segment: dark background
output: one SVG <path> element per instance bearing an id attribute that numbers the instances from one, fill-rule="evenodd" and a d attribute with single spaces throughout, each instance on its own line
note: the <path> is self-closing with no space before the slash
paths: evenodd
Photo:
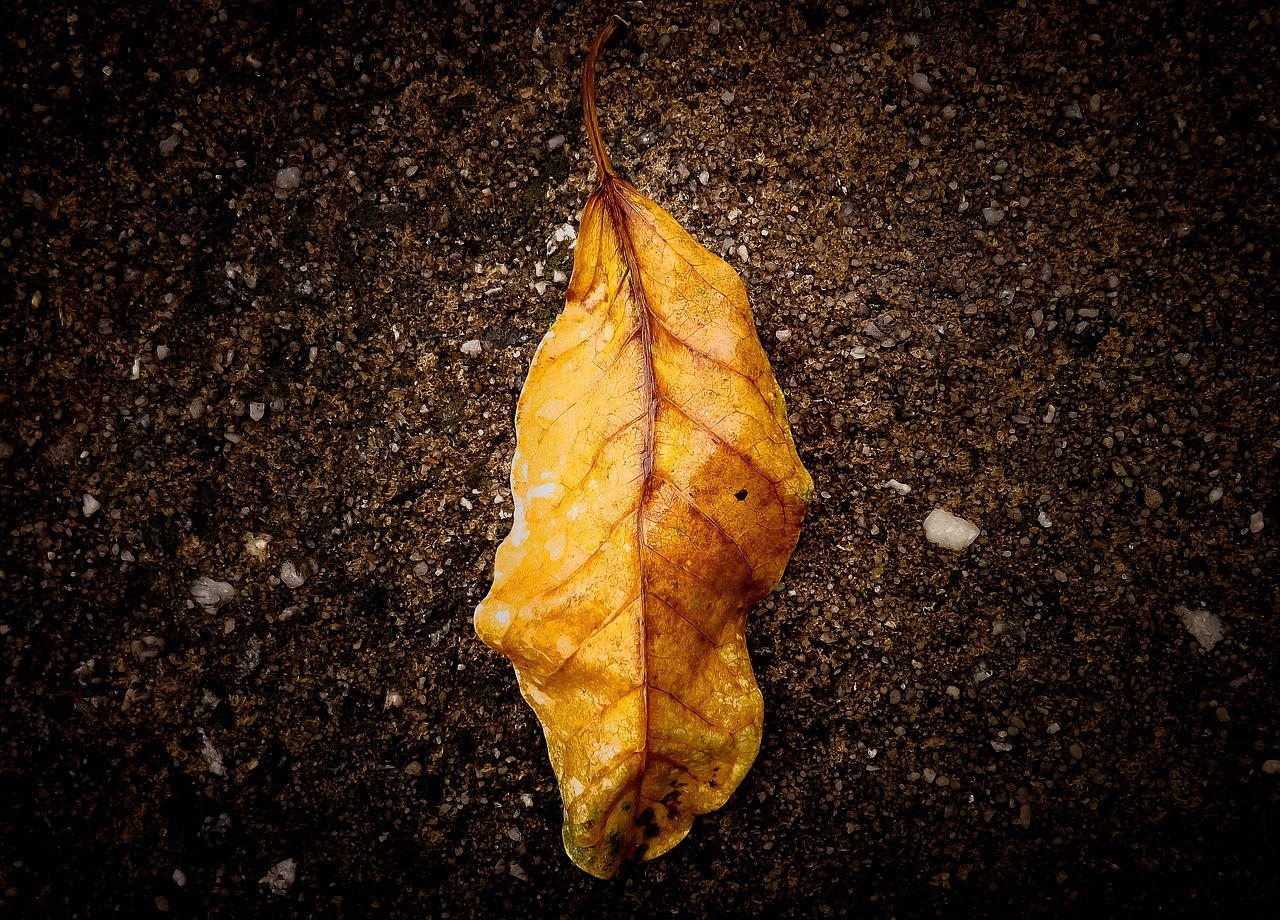
<path id="1" fill-rule="evenodd" d="M 17 916 L 243 916 L 692 915 L 891 916 L 1254 912 L 1277 903 L 1277 640 L 1280 405 L 1276 354 L 1277 12 L 1239 3 L 705 4 L 659 1 L 645 4 L 30 3 L 11 5 L 0 24 L 0 644 L 0 908 Z M 602 883 L 573 868 L 561 850 L 559 800 L 536 721 L 519 698 L 508 664 L 476 641 L 469 620 L 509 521 L 513 407 L 535 345 L 561 306 L 573 252 L 562 238 L 593 186 L 576 85 L 584 46 L 614 11 L 634 25 L 601 64 L 601 122 L 616 166 L 743 275 L 818 495 L 782 587 L 753 613 L 747 634 L 768 710 L 762 755 L 734 798 L 666 856 Z M 960 555 L 926 544 L 919 522 L 935 506 L 974 520 L 984 534 Z M 1183 625 L 1178 607 L 1217 615 L 1225 637 L 1207 652 Z M 189 585 L 200 576 L 231 583 L 236 596 L 218 608 L 196 604 Z M 276 894 L 260 879 L 291 857 L 297 880 Z"/>

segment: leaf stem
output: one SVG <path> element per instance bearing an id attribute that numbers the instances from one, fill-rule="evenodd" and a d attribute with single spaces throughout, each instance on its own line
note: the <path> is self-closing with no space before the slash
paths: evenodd
<path id="1" fill-rule="evenodd" d="M 602 183 L 619 176 L 612 165 L 601 136 L 598 122 L 595 95 L 595 70 L 598 57 L 603 48 L 614 35 L 620 26 L 626 27 L 626 22 L 616 15 L 605 24 L 594 40 L 584 63 L 581 85 L 584 119 L 589 139 Z"/>

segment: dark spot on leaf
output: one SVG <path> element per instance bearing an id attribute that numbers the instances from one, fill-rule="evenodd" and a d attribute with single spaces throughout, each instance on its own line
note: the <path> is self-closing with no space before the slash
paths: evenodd
<path id="1" fill-rule="evenodd" d="M 735 493 L 735 498 L 740 501 L 746 500 L 748 494 L 747 490 L 743 489 Z"/>
<path id="2" fill-rule="evenodd" d="M 710 780 L 708 784 L 711 788 L 716 788 L 718 787 L 718 783 L 714 780 Z"/>
<path id="3" fill-rule="evenodd" d="M 645 827 L 644 832 L 644 837 L 648 839 L 658 836 L 661 832 L 659 827 L 655 824 L 652 824 Z"/>
<path id="4" fill-rule="evenodd" d="M 637 816 L 636 821 L 637 825 L 644 827 L 646 827 L 652 824 L 655 816 L 652 808 L 647 808 Z"/>

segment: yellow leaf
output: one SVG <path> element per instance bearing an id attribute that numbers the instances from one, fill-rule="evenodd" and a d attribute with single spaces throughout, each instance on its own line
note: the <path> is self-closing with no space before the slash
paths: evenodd
<path id="1" fill-rule="evenodd" d="M 583 71 L 584 110 L 601 183 L 585 204 L 565 310 L 546 334 L 534 358 L 517 409 L 517 441 L 511 477 L 515 523 L 496 554 L 493 587 L 474 614 L 479 638 L 512 660 L 522 693 L 541 721 L 564 803 L 564 845 L 574 862 L 592 875 L 609 878 L 626 859 L 656 857 L 683 839 L 695 816 L 722 806 L 745 776 L 759 749 L 764 710 L 745 646 L 745 614 L 777 583 L 795 546 L 812 483 L 794 449 L 783 398 L 757 336 L 743 283 L 728 265 L 702 247 L 666 212 L 614 173 L 600 138 L 594 103 L 594 61 L 615 27 L 612 23 L 596 38 Z"/>

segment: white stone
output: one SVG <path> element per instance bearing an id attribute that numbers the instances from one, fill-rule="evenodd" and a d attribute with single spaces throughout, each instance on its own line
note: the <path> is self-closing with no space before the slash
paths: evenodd
<path id="1" fill-rule="evenodd" d="M 284 895 L 295 882 L 297 873 L 297 863 L 295 859 L 289 858 L 274 865 L 259 882 L 268 886 L 274 895 Z"/>
<path id="2" fill-rule="evenodd" d="M 291 589 L 295 589 L 302 586 L 305 582 L 305 577 L 291 561 L 285 561 L 280 568 L 279 576 L 282 582 Z"/>
<path id="3" fill-rule="evenodd" d="M 269 545 L 272 539 L 270 535 L 247 532 L 243 538 L 247 554 L 254 559 L 260 561 L 265 561 L 268 555 Z"/>
<path id="4" fill-rule="evenodd" d="M 1175 608 L 1185 627 L 1197 640 L 1206 651 L 1211 651 L 1214 647 L 1224 636 L 1220 619 L 1214 614 L 1204 609 L 1192 610 L 1184 606 L 1180 605 Z"/>
<path id="5" fill-rule="evenodd" d="M 921 72 L 916 72 L 910 78 L 911 85 L 918 91 L 923 93 L 927 93 L 932 89 L 927 75 Z"/>
<path id="6" fill-rule="evenodd" d="M 226 771 L 222 756 L 205 733 L 201 729 L 202 745 L 201 753 L 210 772 L 218 776 L 226 776 Z"/>
<path id="7" fill-rule="evenodd" d="M 281 189 L 287 190 L 296 188 L 300 183 L 301 174 L 299 167 L 288 167 L 278 171 L 275 178 L 275 186 Z"/>
<path id="8" fill-rule="evenodd" d="M 1255 534 L 1260 532 L 1264 529 L 1265 523 L 1263 512 L 1259 511 L 1252 514 L 1250 518 L 1250 532 Z"/>
<path id="9" fill-rule="evenodd" d="M 899 481 L 895 479 L 888 479 L 885 485 L 903 495 L 910 493 L 911 489 L 910 485 Z"/>
<path id="10" fill-rule="evenodd" d="M 235 589 L 230 583 L 206 577 L 200 577 L 193 581 L 189 587 L 193 600 L 208 612 L 213 612 L 235 596 Z"/>
<path id="11" fill-rule="evenodd" d="M 92 495 L 88 493 L 84 493 L 82 497 L 82 509 L 84 517 L 89 518 L 100 509 L 101 503 Z"/>
<path id="12" fill-rule="evenodd" d="M 975 525 L 940 508 L 935 508 L 926 518 L 923 523 L 926 539 L 930 542 L 955 551 L 965 550 L 980 534 L 980 529 Z"/>
<path id="13" fill-rule="evenodd" d="M 467 341 L 462 344 L 461 349 L 462 353 L 471 356 L 479 354 L 482 350 L 482 343 L 477 339 L 473 339 Z"/>

